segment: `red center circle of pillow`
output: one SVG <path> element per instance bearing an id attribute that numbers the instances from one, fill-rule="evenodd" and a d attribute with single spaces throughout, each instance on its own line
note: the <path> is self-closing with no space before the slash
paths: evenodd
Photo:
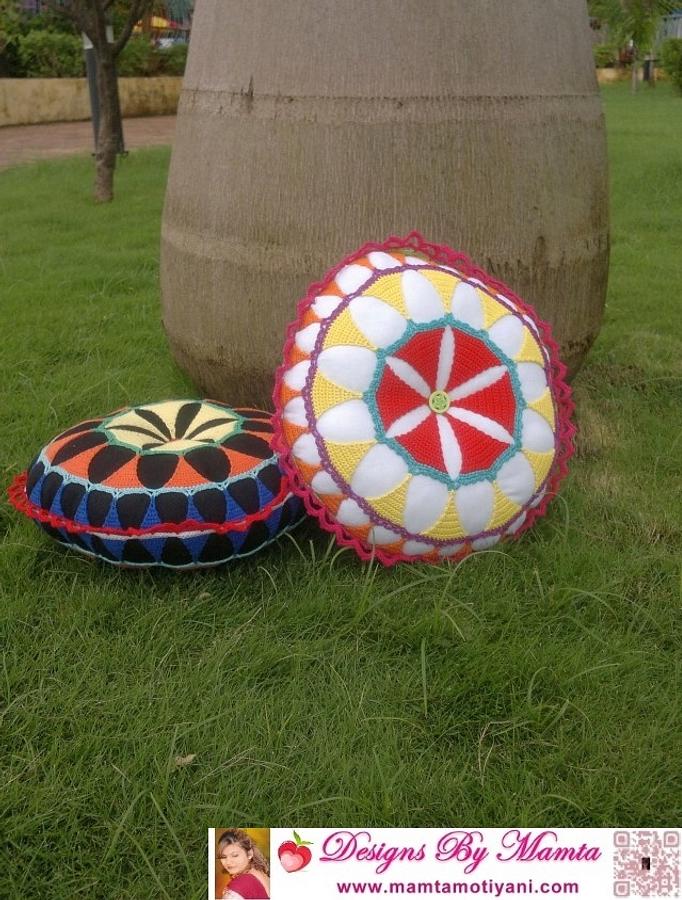
<path id="1" fill-rule="evenodd" d="M 509 372 L 502 361 L 482 340 L 455 326 L 450 329 L 455 344 L 452 363 L 438 370 L 446 327 L 417 332 L 386 359 L 376 393 L 377 410 L 385 433 L 402 447 L 415 462 L 448 475 L 447 448 L 455 442 L 461 453 L 460 475 L 489 469 L 510 446 L 503 432 L 513 439 L 517 406 Z"/>

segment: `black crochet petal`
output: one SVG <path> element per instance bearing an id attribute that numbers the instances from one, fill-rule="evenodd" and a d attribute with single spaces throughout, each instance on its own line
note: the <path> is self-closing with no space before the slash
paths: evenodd
<path id="1" fill-rule="evenodd" d="M 60 530 L 51 525 L 43 522 L 38 522 L 40 528 L 48 535 L 55 540 L 61 543 L 64 543 L 64 538 Z"/>
<path id="2" fill-rule="evenodd" d="M 176 417 L 174 429 L 176 438 L 182 438 L 185 434 L 188 428 L 203 405 L 199 402 L 185 403 L 179 410 Z"/>
<path id="3" fill-rule="evenodd" d="M 229 485 L 227 489 L 229 494 L 247 515 L 255 513 L 260 509 L 260 499 L 257 484 L 254 478 L 247 477 L 235 482 Z"/>
<path id="4" fill-rule="evenodd" d="M 146 564 L 155 563 L 155 559 L 144 546 L 140 540 L 136 539 L 132 539 L 125 542 L 123 552 L 122 561 L 131 563 L 142 564 Z"/>
<path id="5" fill-rule="evenodd" d="M 184 493 L 168 491 L 157 495 L 155 502 L 157 512 L 162 523 L 173 523 L 177 524 L 186 520 L 188 511 L 188 498 Z"/>
<path id="6" fill-rule="evenodd" d="M 273 427 L 270 421 L 249 419 L 243 422 L 243 429 L 248 432 L 273 433 Z"/>
<path id="7" fill-rule="evenodd" d="M 128 462 L 136 456 L 135 452 L 131 449 L 114 445 L 109 445 L 101 448 L 93 457 L 90 462 L 88 469 L 88 478 L 93 484 L 101 483 Z"/>
<path id="8" fill-rule="evenodd" d="M 199 561 L 205 563 L 218 563 L 230 558 L 235 552 L 228 534 L 211 534 L 209 537 L 200 554 Z"/>
<path id="9" fill-rule="evenodd" d="M 239 550 L 239 555 L 244 555 L 254 551 L 270 540 L 270 533 L 264 522 L 256 522 L 250 529 L 246 539 Z"/>
<path id="10" fill-rule="evenodd" d="M 281 489 L 282 475 L 281 471 L 276 464 L 272 464 L 265 467 L 259 472 L 257 477 L 263 484 L 269 492 L 276 496 Z"/>
<path id="11" fill-rule="evenodd" d="M 282 505 L 280 519 L 278 525 L 278 530 L 283 530 L 291 524 L 292 518 L 291 508 L 288 502 Z"/>
<path id="12" fill-rule="evenodd" d="M 77 434 L 87 430 L 90 430 L 98 426 L 104 420 L 100 419 L 95 419 L 82 422 L 63 432 L 59 435 L 57 439 L 62 439 L 68 436 Z"/>
<path id="13" fill-rule="evenodd" d="M 266 459 L 272 456 L 273 452 L 269 444 L 261 438 L 254 435 L 242 433 L 229 437 L 223 442 L 223 446 L 230 450 L 254 457 L 261 460 Z"/>
<path id="14" fill-rule="evenodd" d="M 139 416 L 147 421 L 151 424 L 170 441 L 173 437 L 167 425 L 161 417 L 149 409 L 136 408 L 135 413 Z"/>
<path id="15" fill-rule="evenodd" d="M 84 451 L 103 444 L 107 443 L 107 437 L 100 432 L 92 431 L 88 431 L 73 438 L 61 447 L 55 455 L 52 461 L 52 465 L 57 465 L 76 456 Z"/>
<path id="16" fill-rule="evenodd" d="M 34 462 L 29 468 L 26 486 L 26 494 L 29 498 L 40 478 L 44 475 L 45 467 L 42 462 Z"/>
<path id="17" fill-rule="evenodd" d="M 222 482 L 229 476 L 230 464 L 226 454 L 219 447 L 211 446 L 205 446 L 189 451 L 185 456 L 185 460 L 203 477 L 208 481 L 218 483 Z"/>
<path id="18" fill-rule="evenodd" d="M 122 529 L 131 528 L 140 528 L 147 512 L 151 498 L 146 494 L 142 493 L 129 493 L 119 497 L 116 504 L 117 512 Z"/>
<path id="19" fill-rule="evenodd" d="M 92 535 L 91 538 L 92 551 L 105 559 L 112 561 L 118 561 L 116 556 L 109 550 L 102 539 L 97 535 Z"/>
<path id="20" fill-rule="evenodd" d="M 75 518 L 78 509 L 85 493 L 85 486 L 74 482 L 65 485 L 60 496 L 60 503 L 64 516 L 72 520 Z"/>
<path id="21" fill-rule="evenodd" d="M 186 439 L 191 440 L 202 440 L 205 433 L 219 425 L 231 426 L 235 419 L 228 417 L 219 417 L 207 421 L 198 426 L 186 435 Z"/>
<path id="22" fill-rule="evenodd" d="M 69 533 L 69 541 L 76 546 L 81 548 L 89 553 L 92 552 L 89 546 L 84 538 L 80 534 L 76 533 Z"/>
<path id="23" fill-rule="evenodd" d="M 97 527 L 101 527 L 106 519 L 113 500 L 113 495 L 105 491 L 93 490 L 89 492 L 86 503 L 87 518 L 91 525 Z"/>
<path id="24" fill-rule="evenodd" d="M 44 510 L 49 510 L 59 489 L 63 482 L 62 476 L 56 472 L 50 472 L 45 478 L 41 485 L 40 500 L 40 505 Z"/>
<path id="25" fill-rule="evenodd" d="M 178 458 L 175 454 L 165 453 L 154 453 L 140 457 L 137 464 L 137 472 L 140 482 L 149 489 L 157 489 L 166 485 L 173 475 L 177 466 Z"/>
<path id="26" fill-rule="evenodd" d="M 193 499 L 194 504 L 201 515 L 204 521 L 212 523 L 223 523 L 225 520 L 227 507 L 225 494 L 220 490 L 214 488 L 210 488 L 195 493 Z"/>
<path id="27" fill-rule="evenodd" d="M 193 561 L 192 556 L 182 540 L 177 537 L 166 538 L 164 543 L 161 556 L 161 560 L 168 565 L 177 566 L 190 565 Z"/>

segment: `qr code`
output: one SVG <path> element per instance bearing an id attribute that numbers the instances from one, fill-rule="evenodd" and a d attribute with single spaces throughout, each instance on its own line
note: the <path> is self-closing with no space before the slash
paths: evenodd
<path id="1" fill-rule="evenodd" d="M 635 830 L 633 831 L 616 831 L 614 835 L 614 896 L 619 897 L 675 898 L 680 896 L 680 834 L 675 831 Z"/>

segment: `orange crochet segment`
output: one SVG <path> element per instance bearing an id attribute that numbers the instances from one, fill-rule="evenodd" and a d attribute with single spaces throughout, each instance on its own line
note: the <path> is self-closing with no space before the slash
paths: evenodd
<path id="1" fill-rule="evenodd" d="M 87 420 L 57 436 L 42 449 L 26 471 L 17 477 L 8 491 L 11 502 L 57 540 L 88 555 L 129 567 L 156 566 L 183 569 L 216 565 L 232 558 L 250 555 L 299 523 L 303 512 L 301 501 L 294 495 L 271 446 L 273 432 L 270 414 L 259 410 L 234 408 L 211 400 L 179 400 L 125 408 L 102 418 Z"/>
<path id="2" fill-rule="evenodd" d="M 289 328 L 275 389 L 274 444 L 294 488 L 312 514 L 345 545 L 352 546 L 363 559 L 373 557 L 388 565 L 400 560 L 437 562 L 457 559 L 522 533 L 545 511 L 566 472 L 573 449 L 572 399 L 550 327 L 513 291 L 478 268 L 464 255 L 442 245 L 431 244 L 416 233 L 362 246 L 309 288 Z"/>

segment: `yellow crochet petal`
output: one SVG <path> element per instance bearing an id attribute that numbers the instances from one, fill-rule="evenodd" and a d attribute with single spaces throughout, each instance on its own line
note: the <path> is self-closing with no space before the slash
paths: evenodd
<path id="1" fill-rule="evenodd" d="M 353 321 L 349 310 L 345 309 L 330 326 L 323 343 L 323 349 L 339 345 L 347 345 L 364 347 L 376 351 L 378 347 L 368 340 L 357 327 Z"/>
<path id="2" fill-rule="evenodd" d="M 521 509 L 521 506 L 515 503 L 505 496 L 495 482 L 494 485 L 494 500 L 493 511 L 485 530 L 490 530 L 495 529 L 515 518 Z"/>
<path id="3" fill-rule="evenodd" d="M 423 534 L 432 538 L 446 540 L 455 540 L 466 536 L 466 532 L 461 523 L 455 504 L 455 492 L 450 490 L 448 501 L 444 513 L 434 526 L 433 526 Z"/>
<path id="4" fill-rule="evenodd" d="M 554 407 L 550 390 L 548 388 L 538 399 L 528 404 L 529 408 L 533 409 L 545 418 L 554 431 L 556 426 Z"/>
<path id="5" fill-rule="evenodd" d="M 388 521 L 400 526 L 403 522 L 403 517 L 408 487 L 412 476 L 408 474 L 398 486 L 383 496 L 373 498 L 367 501 L 370 506 L 382 517 Z"/>
<path id="6" fill-rule="evenodd" d="M 504 306 L 481 289 L 477 288 L 476 290 L 481 302 L 484 314 L 484 326 L 487 330 L 498 320 L 504 316 L 509 314 L 509 310 L 504 307 Z"/>
<path id="7" fill-rule="evenodd" d="M 405 318 L 409 318 L 409 314 L 405 302 L 402 289 L 401 273 L 399 272 L 381 277 L 363 292 L 363 296 L 368 296 L 375 297 L 382 300 L 395 309 Z"/>
<path id="8" fill-rule="evenodd" d="M 449 312 L 452 296 L 454 291 L 461 280 L 451 273 L 440 271 L 424 269 L 420 271 L 423 276 L 433 284 L 442 300 L 445 312 Z"/>
<path id="9" fill-rule="evenodd" d="M 318 371 L 315 376 L 313 382 L 311 392 L 312 403 L 315 415 L 318 419 L 326 410 L 342 402 L 352 399 L 361 398 L 361 393 L 343 388 L 326 378 L 323 374 Z"/>
<path id="10" fill-rule="evenodd" d="M 342 443 L 327 441 L 325 444 L 326 449 L 333 466 L 346 482 L 350 482 L 353 474 L 359 463 L 367 453 L 377 442 L 375 440 L 353 443 Z"/>
<path id="11" fill-rule="evenodd" d="M 539 346 L 528 327 L 525 328 L 525 337 L 521 348 L 515 358 L 515 362 L 535 362 L 544 367 L 545 361 Z"/>
<path id="12" fill-rule="evenodd" d="M 523 449 L 523 454 L 528 460 L 533 470 L 535 477 L 535 486 L 536 490 L 546 477 L 551 467 L 555 457 L 554 451 L 543 452 L 541 453 Z"/>

